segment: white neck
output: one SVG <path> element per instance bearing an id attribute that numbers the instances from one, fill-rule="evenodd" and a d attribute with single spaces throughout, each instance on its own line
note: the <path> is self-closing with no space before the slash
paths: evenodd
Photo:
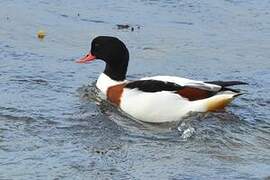
<path id="1" fill-rule="evenodd" d="M 123 83 L 124 82 L 126 81 L 116 81 L 112 79 L 108 76 L 106 74 L 102 73 L 99 77 L 96 84 L 97 88 L 103 93 L 105 94 L 107 93 L 107 89 L 112 86 Z"/>

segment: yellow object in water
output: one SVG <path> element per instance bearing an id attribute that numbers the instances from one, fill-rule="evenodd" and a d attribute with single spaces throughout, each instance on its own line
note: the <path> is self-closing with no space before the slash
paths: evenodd
<path id="1" fill-rule="evenodd" d="M 44 38 L 46 34 L 44 33 L 46 32 L 41 30 L 37 32 L 37 36 L 39 39 L 43 39 Z"/>

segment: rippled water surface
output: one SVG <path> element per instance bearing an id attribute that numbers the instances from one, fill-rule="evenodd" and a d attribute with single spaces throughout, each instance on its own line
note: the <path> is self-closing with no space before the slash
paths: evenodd
<path id="1" fill-rule="evenodd" d="M 23 1 L 7 0 L 0 0 L 0 167 L 0 179 L 216 179 L 270 179 L 270 173 L 270 38 L 270 2 L 266 0 L 222 0 L 218 1 L 182 0 L 169 0 L 71 1 L 27 0 Z M 240 80 L 248 82 L 248 86 L 241 87 L 245 93 L 223 112 L 199 114 L 194 114 L 180 122 L 158 125 L 147 124 L 131 120 L 109 104 L 99 98 L 98 93 L 93 84 L 105 66 L 100 60 L 86 66 L 75 64 L 74 60 L 89 51 L 90 39 L 98 35 L 110 35 L 119 37 L 126 43 L 130 51 L 131 57 L 128 74 L 130 79 L 159 74 L 181 76 L 201 80 Z M 42 41 L 35 37 L 38 30 L 44 30 L 47 35 Z M 131 27 L 123 28 L 127 24 Z"/>

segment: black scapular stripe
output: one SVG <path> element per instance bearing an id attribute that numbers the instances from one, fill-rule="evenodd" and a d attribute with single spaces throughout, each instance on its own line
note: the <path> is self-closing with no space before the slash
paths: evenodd
<path id="1" fill-rule="evenodd" d="M 157 80 L 137 80 L 139 81 L 134 81 L 129 83 L 125 85 L 125 88 L 134 89 L 136 88 L 141 91 L 148 92 L 170 91 L 180 92 L 178 91 L 188 87 L 191 88 L 195 88 L 196 90 L 196 87 L 182 86 L 178 84 L 170 82 L 166 82 Z M 218 92 L 213 92 L 205 90 L 203 91 L 207 91 L 209 93 L 208 96 L 210 97 L 221 91 L 230 91 L 238 93 L 240 92 L 239 90 L 228 88 L 230 86 L 239 85 L 243 85 L 247 84 L 247 83 L 240 81 L 208 81 L 210 82 L 205 82 L 205 83 L 218 85 L 222 87 Z M 199 89 L 202 91 L 199 87 L 198 89 Z"/>
<path id="2" fill-rule="evenodd" d="M 147 92 L 151 92 L 168 91 L 176 91 L 182 89 L 183 87 L 175 83 L 170 82 L 166 82 L 157 80 L 137 80 L 139 81 L 134 81 L 127 84 L 126 85 L 125 87 L 130 89 L 134 89 L 136 88 L 142 91 Z"/>

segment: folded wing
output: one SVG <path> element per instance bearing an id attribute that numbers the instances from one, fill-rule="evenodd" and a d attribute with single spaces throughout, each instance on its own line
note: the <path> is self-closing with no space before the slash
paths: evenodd
<path id="1" fill-rule="evenodd" d="M 233 93 L 239 93 L 239 91 L 227 87 L 230 86 L 246 84 L 248 84 L 247 83 L 239 81 L 212 81 L 206 82 L 190 80 L 188 79 L 170 76 L 156 76 L 154 77 L 144 78 L 140 80 L 127 83 L 124 88 L 134 89 L 138 89 L 139 91 L 153 93 L 163 91 L 167 91 L 178 94 L 182 97 L 187 99 L 190 101 L 194 101 L 208 98 L 213 96 L 219 93 L 231 91 Z"/>

